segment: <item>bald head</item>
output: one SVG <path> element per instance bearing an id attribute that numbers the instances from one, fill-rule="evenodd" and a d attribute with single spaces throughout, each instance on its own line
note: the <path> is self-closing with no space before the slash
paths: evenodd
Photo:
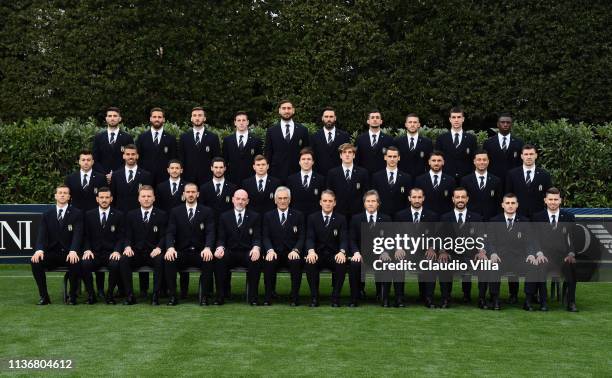
<path id="1" fill-rule="evenodd" d="M 238 189 L 234 194 L 232 198 L 232 202 L 234 206 L 235 209 L 241 211 L 247 207 L 249 201 L 248 194 L 245 190 L 241 189 Z"/>

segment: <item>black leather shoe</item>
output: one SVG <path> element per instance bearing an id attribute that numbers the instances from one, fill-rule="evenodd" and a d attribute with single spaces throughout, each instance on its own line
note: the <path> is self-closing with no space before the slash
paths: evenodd
<path id="1" fill-rule="evenodd" d="M 524 306 L 523 304 L 523 309 L 527 311 L 533 311 L 533 307 L 531 305 L 529 301 L 525 301 Z"/>
<path id="2" fill-rule="evenodd" d="M 382 307 L 387 308 L 391 307 L 388 299 L 384 299 L 386 300 L 383 300 Z"/>
<path id="3" fill-rule="evenodd" d="M 468 304 L 471 303 L 471 297 L 466 295 L 464 295 L 462 301 L 464 304 Z"/>
<path id="4" fill-rule="evenodd" d="M 492 309 L 497 311 L 501 310 L 501 306 L 499 300 L 497 299 L 496 298 L 493 302 Z"/>
<path id="5" fill-rule="evenodd" d="M 105 300 L 106 304 L 111 305 L 115 305 L 116 303 L 116 302 L 112 296 L 109 296 L 105 298 Z"/>
<path id="6" fill-rule="evenodd" d="M 160 305 L 159 301 L 159 297 L 158 294 L 154 293 L 152 296 L 151 303 L 151 305 L 158 306 Z"/>
<path id="7" fill-rule="evenodd" d="M 348 306 L 349 307 L 353 308 L 358 307 L 358 303 L 356 302 L 350 302 Z"/>
<path id="8" fill-rule="evenodd" d="M 46 296 L 41 296 L 37 304 L 38 305 L 47 305 L 51 303 L 49 296 L 48 295 Z"/>
<path id="9" fill-rule="evenodd" d="M 291 306 L 289 307 L 297 307 L 299 306 L 299 302 L 295 301 L 291 301 L 289 305 Z"/>
<path id="10" fill-rule="evenodd" d="M 103 299 L 105 298 L 105 294 L 103 290 L 98 290 L 97 295 L 98 298 Z"/>
<path id="11" fill-rule="evenodd" d="M 89 294 L 87 300 L 87 304 L 92 305 L 96 303 L 97 301 L 97 297 L 95 295 L 91 294 Z"/>
<path id="12" fill-rule="evenodd" d="M 331 303 L 331 307 L 337 308 L 341 306 L 340 305 L 338 302 L 335 301 Z"/>
<path id="13" fill-rule="evenodd" d="M 440 308 L 445 309 L 451 308 L 450 307 L 450 301 L 447 299 L 443 299 L 441 303 Z"/>
<path id="14" fill-rule="evenodd" d="M 567 311 L 572 312 L 578 312 L 578 310 L 575 303 L 571 302 L 573 303 L 569 303 L 567 307 Z"/>
<path id="15" fill-rule="evenodd" d="M 486 302 L 487 301 L 483 299 L 479 299 L 478 303 L 478 307 L 481 309 L 488 309 L 488 307 Z"/>
<path id="16" fill-rule="evenodd" d="M 549 310 L 546 304 L 545 303 L 540 306 L 540 311 L 547 312 Z"/>
<path id="17" fill-rule="evenodd" d="M 395 307 L 401 308 L 404 308 L 405 306 L 404 302 L 401 300 L 397 301 L 396 300 Z"/>
<path id="18" fill-rule="evenodd" d="M 70 296 L 69 300 L 68 301 L 68 305 L 77 305 L 77 301 L 76 296 Z"/>
<path id="19" fill-rule="evenodd" d="M 200 302 L 200 306 L 209 306 L 210 304 L 209 299 L 207 297 L 203 297 Z"/>
<path id="20" fill-rule="evenodd" d="M 219 306 L 224 305 L 224 300 L 222 299 L 216 299 L 213 303 L 214 305 Z"/>
<path id="21" fill-rule="evenodd" d="M 518 299 L 517 296 L 513 295 L 508 298 L 508 303 L 510 304 L 514 304 L 518 303 Z"/>
<path id="22" fill-rule="evenodd" d="M 136 304 L 136 301 L 133 295 L 128 295 L 124 301 L 123 304 L 126 305 L 132 305 Z"/>
<path id="23" fill-rule="evenodd" d="M 310 305 L 309 303 L 309 307 L 319 307 L 319 303 L 317 299 L 312 299 Z"/>
<path id="24" fill-rule="evenodd" d="M 251 301 L 250 304 L 252 306 L 257 306 L 259 305 L 258 301 L 254 300 L 255 301 Z"/>
<path id="25" fill-rule="evenodd" d="M 178 300 L 175 296 L 171 296 L 167 304 L 169 306 L 174 306 L 178 305 Z"/>
<path id="26" fill-rule="evenodd" d="M 271 301 L 264 301 L 263 304 L 263 306 L 270 306 L 272 305 Z"/>

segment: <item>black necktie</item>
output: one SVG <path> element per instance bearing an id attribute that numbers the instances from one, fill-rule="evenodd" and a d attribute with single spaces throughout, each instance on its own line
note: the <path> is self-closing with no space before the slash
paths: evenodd
<path id="1" fill-rule="evenodd" d="M 263 192 L 264 188 L 263 187 L 263 179 L 259 179 L 258 190 L 259 192 Z"/>
<path id="2" fill-rule="evenodd" d="M 455 133 L 454 136 L 454 146 L 457 147 L 458 147 L 460 143 L 459 140 L 459 133 Z"/>
<path id="3" fill-rule="evenodd" d="M 485 187 L 484 176 L 479 176 L 480 182 L 479 189 L 483 190 Z"/>
<path id="4" fill-rule="evenodd" d="M 410 137 L 410 144 L 409 146 L 410 150 L 414 150 L 415 146 L 414 141 L 414 137 Z"/>
<path id="5" fill-rule="evenodd" d="M 327 143 L 330 144 L 333 142 L 332 135 L 331 131 L 329 132 L 328 133 Z"/>
<path id="6" fill-rule="evenodd" d="M 189 208 L 189 212 L 188 217 L 189 222 L 193 222 L 192 221 L 194 217 L 194 210 L 193 208 Z"/>
<path id="7" fill-rule="evenodd" d="M 286 222 L 286 217 L 284 211 L 281 215 L 281 226 L 284 226 Z"/>
<path id="8" fill-rule="evenodd" d="M 369 223 L 372 224 L 374 223 L 374 218 L 372 214 L 370 214 L 369 217 Z"/>
<path id="9" fill-rule="evenodd" d="M 526 173 L 526 184 L 529 185 L 530 185 L 532 181 L 531 174 L 531 170 L 527 170 Z"/>
<path id="10" fill-rule="evenodd" d="M 154 142 L 155 144 L 159 144 L 159 132 L 157 131 L 155 131 Z"/>
<path id="11" fill-rule="evenodd" d="M 551 215 L 551 225 L 553 229 L 556 229 L 557 228 L 557 224 L 556 215 L 552 214 L 554 215 Z"/>
<path id="12" fill-rule="evenodd" d="M 132 182 L 134 178 L 133 171 L 134 170 L 129 170 L 128 181 L 128 183 Z"/>
<path id="13" fill-rule="evenodd" d="M 463 213 L 459 213 L 458 215 L 458 219 L 457 223 L 461 226 L 462 226 L 464 222 L 463 217 Z"/>
<path id="14" fill-rule="evenodd" d="M 350 171 L 351 170 L 347 169 L 345 171 L 345 178 L 348 182 L 350 179 Z"/>
<path id="15" fill-rule="evenodd" d="M 87 176 L 89 174 L 85 173 L 83 177 L 82 186 L 83 190 L 84 189 L 87 187 L 88 183 Z"/>
<path id="16" fill-rule="evenodd" d="M 512 218 L 508 218 L 507 221 L 507 229 L 510 230 L 512 229 L 513 225 L 513 220 Z"/>
<path id="17" fill-rule="evenodd" d="M 436 190 L 439 185 L 438 180 L 438 175 L 434 175 L 433 177 L 434 177 L 433 186 L 434 190 L 435 188 Z"/>
<path id="18" fill-rule="evenodd" d="M 394 184 L 394 172 L 389 172 L 390 176 L 389 177 L 389 182 L 388 182 L 390 186 L 393 186 Z"/>
<path id="19" fill-rule="evenodd" d="M 238 147 L 241 151 L 242 150 L 244 149 L 244 139 L 243 141 L 244 136 L 243 135 L 239 135 L 239 142 Z"/>
<path id="20" fill-rule="evenodd" d="M 219 196 L 221 195 L 220 183 L 216 183 L 216 195 Z"/>
<path id="21" fill-rule="evenodd" d="M 504 136 L 502 142 L 502 149 L 505 153 L 507 150 L 507 138 L 508 137 Z"/>
<path id="22" fill-rule="evenodd" d="M 308 176 L 310 175 L 304 175 L 303 184 L 303 186 L 306 190 L 308 187 Z"/>
<path id="23" fill-rule="evenodd" d="M 195 143 L 198 147 L 200 145 L 201 141 L 200 136 L 200 132 L 196 132 L 195 137 Z"/>
<path id="24" fill-rule="evenodd" d="M 116 133 L 112 132 L 110 134 L 110 139 L 109 144 L 112 145 L 115 143 L 115 134 Z"/>
<path id="25" fill-rule="evenodd" d="M 413 217 L 413 222 L 415 223 L 419 223 L 419 212 L 414 212 Z"/>
<path id="26" fill-rule="evenodd" d="M 291 138 L 290 131 L 290 124 L 287 124 L 285 125 L 286 127 L 285 140 L 289 143 Z"/>
<path id="27" fill-rule="evenodd" d="M 377 138 L 376 134 L 373 134 L 372 137 L 372 147 L 374 147 L 375 146 L 377 142 Z"/>
<path id="28" fill-rule="evenodd" d="M 145 211 L 144 214 L 143 222 L 146 223 L 150 222 L 149 221 L 149 211 Z"/>
<path id="29" fill-rule="evenodd" d="M 324 218 L 324 223 L 325 227 L 328 227 L 329 226 L 329 222 L 330 218 L 329 220 L 330 217 L 327 215 L 325 215 Z"/>
<path id="30" fill-rule="evenodd" d="M 177 184 L 178 183 L 174 182 L 172 184 L 172 195 L 176 194 L 177 190 Z"/>
<path id="31" fill-rule="evenodd" d="M 243 222 L 242 213 L 240 213 L 238 214 L 237 227 L 241 227 L 241 226 Z"/>
<path id="32" fill-rule="evenodd" d="M 101 222 L 101 226 L 104 228 L 106 225 L 107 221 L 106 212 L 103 212 L 102 215 Z"/>
<path id="33" fill-rule="evenodd" d="M 59 209 L 58 211 L 57 220 L 60 221 L 62 220 L 63 216 L 63 209 Z"/>

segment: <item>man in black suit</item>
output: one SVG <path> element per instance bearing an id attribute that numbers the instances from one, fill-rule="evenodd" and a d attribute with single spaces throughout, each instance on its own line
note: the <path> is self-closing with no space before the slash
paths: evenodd
<path id="1" fill-rule="evenodd" d="M 93 167 L 94 171 L 105 175 L 107 184 L 111 183 L 112 172 L 120 168 L 123 163 L 122 155 L 124 146 L 135 143 L 131 135 L 120 130 L 119 126 L 122 120 L 119 108 L 113 107 L 107 108 L 105 120 L 107 124 L 107 129 L 99 133 L 94 137 L 93 144 L 93 158 L 95 163 Z"/>
<path id="2" fill-rule="evenodd" d="M 398 211 L 405 208 L 407 204 L 408 193 L 413 183 L 412 177 L 408 174 L 398 169 L 398 163 L 400 160 L 399 149 L 394 146 L 389 146 L 384 155 L 384 159 L 386 163 L 386 168 L 376 173 L 372 177 L 372 182 L 371 187 L 378 192 L 380 199 L 380 209 L 383 214 L 394 214 Z"/>
<path id="3" fill-rule="evenodd" d="M 96 198 L 97 190 L 101 187 L 106 186 L 106 180 L 104 175 L 98 172 L 93 171 L 92 167 L 94 163 L 92 152 L 88 150 L 82 150 L 79 155 L 79 164 L 80 170 L 65 177 L 64 183 L 70 190 L 70 204 L 84 212 L 97 207 Z"/>
<path id="4" fill-rule="evenodd" d="M 110 206 L 113 200 L 111 191 L 107 186 L 98 190 L 97 196 L 98 208 L 86 212 L 84 220 L 84 235 L 83 254 L 81 262 L 82 275 L 88 295 L 88 304 L 93 304 L 97 301 L 94 293 L 91 273 L 103 266 L 109 270 L 109 283 L 106 298 L 106 304 L 115 304 L 114 295 L 114 290 L 119 280 L 120 268 L 119 261 L 122 254 L 118 251 L 123 251 L 124 235 L 124 214 Z"/>
<path id="5" fill-rule="evenodd" d="M 415 187 L 410 190 L 409 201 L 411 206 L 394 214 L 394 222 L 405 222 L 414 224 L 415 232 L 415 236 L 419 236 L 423 235 L 428 236 L 434 233 L 436 228 L 434 223 L 439 221 L 439 216 L 434 212 L 423 207 L 425 199 L 423 188 Z M 434 309 L 436 307 L 433 301 L 436 279 L 436 274 L 429 271 L 423 271 L 418 274 L 419 297 L 424 303 L 425 307 Z M 411 259 L 418 264 L 422 260 L 433 260 L 437 259 L 436 253 L 432 247 L 415 251 Z M 406 255 L 405 251 L 401 250 L 394 255 L 396 260 L 400 260 L 404 259 Z"/>
<path id="6" fill-rule="evenodd" d="M 313 154 L 315 161 L 314 170 L 321 175 L 326 175 L 329 170 L 342 164 L 338 152 L 338 147 L 345 143 L 350 143 L 350 135 L 346 132 L 336 127 L 336 114 L 334 108 L 330 107 L 323 108 L 322 116 L 323 128 L 317 131 L 311 138 L 311 143 Z"/>
<path id="7" fill-rule="evenodd" d="M 354 164 L 354 161 L 356 149 L 352 144 L 346 143 L 339 147 L 339 152 L 342 163 L 339 167 L 333 168 L 328 172 L 327 179 L 327 188 L 340 195 L 334 198 L 334 204 L 336 211 L 342 214 L 348 219 L 354 214 L 361 212 L 362 208 L 362 199 L 364 194 L 370 187 L 369 175 L 367 170 Z"/>
<path id="8" fill-rule="evenodd" d="M 178 299 L 176 295 L 176 279 L 177 271 L 189 267 L 195 267 L 200 268 L 201 272 L 200 282 L 202 294 L 200 305 L 209 305 L 209 299 L 212 293 L 212 283 L 214 267 L 214 257 L 212 251 L 215 240 L 215 225 L 213 213 L 211 209 L 197 203 L 197 199 L 199 194 L 197 185 L 193 183 L 187 183 L 184 190 L 185 204 L 177 206 L 171 211 L 166 232 L 166 244 L 167 250 L 164 256 L 167 285 L 170 297 L 167 305 L 172 306 L 178 305 Z"/>
<path id="9" fill-rule="evenodd" d="M 139 158 L 139 154 L 136 146 L 132 144 L 124 147 L 123 157 L 125 166 L 113 172 L 113 178 L 111 182 L 111 188 L 113 195 L 116 208 L 124 213 L 139 207 L 138 198 L 138 189 L 144 185 L 152 185 L 152 179 L 149 171 L 144 169 L 138 165 Z"/>
<path id="10" fill-rule="evenodd" d="M 228 181 L 225 176 L 226 170 L 225 160 L 221 157 L 217 157 L 212 160 L 210 168 L 212 172 L 213 179 L 201 185 L 200 190 L 199 202 L 204 205 L 209 207 L 213 210 L 215 217 L 218 221 L 220 214 L 234 207 L 231 200 L 234 193 L 238 188 L 236 185 Z"/>
<path id="11" fill-rule="evenodd" d="M 468 174 L 471 170 L 473 157 L 477 147 L 477 142 L 476 137 L 472 134 L 465 132 L 462 127 L 465 119 L 463 109 L 459 107 L 455 107 L 450 110 L 449 120 L 451 124 L 451 130 L 439 136 L 436 140 L 436 150 L 442 151 L 446 159 L 446 166 L 445 171 L 456 180 L 457 185 L 461 178 Z"/>
<path id="12" fill-rule="evenodd" d="M 289 205 L 292 199 L 290 189 L 281 185 L 275 192 L 275 201 L 277 208 L 266 213 L 263 218 L 263 227 L 262 237 L 265 254 L 263 258 L 265 291 L 264 305 L 271 305 L 273 296 L 276 276 L 278 269 L 284 267 L 289 268 L 291 279 L 291 306 L 299 306 L 299 292 L 301 284 L 302 266 L 302 257 L 305 239 L 305 232 L 306 226 L 303 215 L 299 210 L 290 209 Z"/>
<path id="13" fill-rule="evenodd" d="M 535 214 L 531 222 L 540 222 L 537 226 L 540 251 L 533 255 L 527 257 L 528 262 L 541 267 L 543 282 L 538 279 L 535 283 L 527 277 L 525 285 L 526 298 L 525 309 L 530 310 L 529 300 L 534 294 L 537 289 L 540 294 L 540 310 L 547 311 L 546 298 L 546 272 L 561 273 L 564 279 L 564 284 L 567 288 L 567 295 L 564 299 L 568 311 L 577 313 L 576 300 L 576 259 L 571 238 L 575 224 L 575 219 L 574 215 L 560 208 L 562 201 L 560 189 L 552 187 L 547 190 L 544 200 L 547 209 Z"/>
<path id="14" fill-rule="evenodd" d="M 287 179 L 287 186 L 291 191 L 291 207 L 298 210 L 303 214 L 307 216 L 316 211 L 320 211 L 319 200 L 320 195 L 326 188 L 326 177 L 312 170 L 315 162 L 313 152 L 309 147 L 305 147 L 300 152 L 300 158 L 299 163 L 301 170 Z"/>
<path id="15" fill-rule="evenodd" d="M 309 145 L 309 136 L 307 128 L 300 124 L 293 121 L 293 117 L 295 113 L 293 105 L 290 100 L 281 100 L 279 104 L 279 114 L 281 117 L 281 121 L 268 129 L 266 133 L 265 151 L 265 155 L 270 165 L 270 174 L 275 177 L 285 180 L 288 176 L 299 171 L 299 167 L 298 163 L 300 150 Z"/>
<path id="16" fill-rule="evenodd" d="M 482 217 L 477 213 L 468 210 L 467 205 L 469 198 L 466 188 L 458 187 L 453 190 L 453 195 L 452 199 L 454 206 L 453 210 L 444 214 L 440 217 L 440 221 L 446 223 L 442 228 L 443 237 L 466 238 L 470 237 L 475 238 L 481 236 L 482 227 L 474 223 L 482 222 Z M 471 278 L 472 274 L 470 266 L 470 260 L 479 260 L 486 259 L 486 253 L 484 249 L 475 246 L 472 248 L 456 248 L 452 250 L 441 249 L 437 260 L 441 263 L 447 263 L 453 260 L 457 260 L 468 264 L 468 271 L 456 271 L 461 274 L 462 280 L 463 302 L 467 303 L 471 302 Z M 453 280 L 453 270 L 441 270 L 439 274 L 441 297 L 442 297 L 441 308 L 449 308 L 450 304 Z M 479 291 L 486 291 L 486 281 L 479 276 Z M 486 308 L 486 304 L 483 300 L 478 303 L 480 308 Z"/>
<path id="17" fill-rule="evenodd" d="M 247 268 L 247 301 L 254 306 L 258 305 L 258 289 L 261 270 L 261 219 L 258 213 L 247 208 L 249 200 L 246 190 L 239 189 L 233 194 L 232 201 L 234 208 L 223 213 L 219 220 L 219 229 L 217 245 L 215 252 L 215 276 L 218 289 L 216 304 L 223 304 L 224 298 L 222 293 L 225 286 L 224 280 L 227 276 L 227 270 L 240 266 Z"/>
<path id="18" fill-rule="evenodd" d="M 144 169 L 150 172 L 154 186 L 168 179 L 168 174 L 166 169 L 170 160 L 177 157 L 177 144 L 176 137 L 164 131 L 163 126 L 165 121 L 164 112 L 161 108 L 153 108 L 150 112 L 150 121 L 151 127 L 139 136 L 136 143 L 141 159 L 140 163 Z"/>
<path id="19" fill-rule="evenodd" d="M 162 251 L 165 247 L 165 232 L 168 219 L 166 214 L 162 209 L 152 207 L 155 200 L 153 187 L 146 185 L 139 188 L 139 198 L 140 208 L 131 211 L 126 215 L 125 230 L 125 246 L 120 261 L 120 270 L 124 286 L 126 289 L 127 295 L 124 305 L 132 305 L 136 303 L 133 292 L 132 272 L 140 267 L 147 266 L 154 269 L 154 287 L 152 299 L 152 305 L 159 305 L 159 294 L 162 277 Z"/>
<path id="20" fill-rule="evenodd" d="M 274 199 L 274 193 L 277 187 L 281 185 L 281 181 L 279 179 L 268 174 L 269 163 L 266 157 L 262 155 L 257 155 L 254 159 L 253 168 L 255 175 L 243 180 L 241 186 L 248 194 L 250 210 L 257 212 L 261 215 L 275 208 Z"/>
<path id="21" fill-rule="evenodd" d="M 192 129 L 182 134 L 179 140 L 179 159 L 183 163 L 184 171 L 183 175 L 186 181 L 195 183 L 200 186 L 210 180 L 212 175 L 209 169 L 213 158 L 220 156 L 220 146 L 218 136 L 214 133 L 205 129 L 206 114 L 202 107 L 194 107 L 191 112 L 191 119 Z"/>
<path id="22" fill-rule="evenodd" d="M 261 139 L 252 133 L 249 133 L 249 121 L 247 113 L 243 111 L 238 111 L 234 117 L 235 133 L 229 135 L 223 139 L 223 157 L 227 165 L 227 170 L 226 175 L 229 181 L 233 183 L 239 184 L 245 179 L 253 175 L 254 173 L 252 168 L 255 156 L 263 153 L 263 143 Z"/>
<path id="23" fill-rule="evenodd" d="M 307 233 L 306 246 L 307 254 L 305 258 L 305 269 L 311 293 L 311 300 L 310 307 L 319 307 L 319 291 L 320 271 L 324 268 L 332 270 L 332 288 L 331 303 L 332 307 L 340 307 L 340 295 L 345 278 L 347 262 L 348 240 L 348 235 L 346 219 L 343 215 L 335 212 L 336 197 L 333 191 L 325 190 L 321 195 L 320 205 L 322 209 L 321 213 L 314 213 L 309 216 L 307 222 Z"/>
<path id="24" fill-rule="evenodd" d="M 44 305 L 51 304 L 47 288 L 45 269 L 53 269 L 63 265 L 69 268 L 70 291 L 68 303 L 76 306 L 76 294 L 80 272 L 79 255 L 83 233 L 83 220 L 82 213 L 79 209 L 69 205 L 70 192 L 68 187 L 63 185 L 56 188 L 55 195 L 56 205 L 44 213 L 40 225 L 36 245 L 36 250 L 31 259 L 31 269 L 38 288 L 40 297 L 38 305 Z"/>
<path id="25" fill-rule="evenodd" d="M 414 113 L 410 113 L 406 117 L 405 123 L 406 135 L 397 137 L 393 143 L 399 150 L 401 159 L 398 165 L 400 170 L 409 174 L 415 178 L 427 172 L 428 168 L 428 158 L 433 150 L 433 142 L 428 138 L 419 134 L 419 130 L 421 126 L 418 115 Z"/>
<path id="26" fill-rule="evenodd" d="M 552 187 L 552 180 L 550 174 L 544 169 L 536 166 L 537 154 L 536 147 L 529 144 L 523 146 L 521 154 L 522 166 L 511 169 L 508 173 L 506 180 L 506 193 L 516 193 L 520 205 L 518 209 L 519 214 L 526 216 L 530 218 L 536 213 L 545 209 L 544 198 L 547 190 Z"/>
<path id="27" fill-rule="evenodd" d="M 487 170 L 489 163 L 489 158 L 486 150 L 477 150 L 474 156 L 474 163 L 475 171 L 465 176 L 461 180 L 461 186 L 467 189 L 470 200 L 468 206 L 469 210 L 480 214 L 484 221 L 488 221 L 492 217 L 500 213 L 501 211 L 500 205 L 503 192 L 501 180 Z"/>
<path id="28" fill-rule="evenodd" d="M 365 168 L 368 172 L 370 177 L 375 173 L 385 168 L 384 155 L 387 147 L 393 145 L 393 138 L 385 134 L 381 131 L 381 126 L 383 122 L 381 111 L 373 110 L 367 114 L 367 123 L 369 127 L 368 131 L 359 135 L 355 142 L 356 152 L 355 162 L 359 166 Z"/>
<path id="29" fill-rule="evenodd" d="M 488 227 L 488 256 L 491 262 L 499 264 L 499 272 L 491 272 L 488 286 L 491 298 L 491 309 L 500 310 L 501 306 L 499 299 L 501 275 L 508 275 L 509 295 L 508 303 L 516 304 L 518 300 L 519 281 L 518 276 L 526 271 L 524 267 L 526 256 L 535 253 L 531 230 L 534 225 L 529 223 L 529 219 L 516 213 L 519 205 L 516 195 L 508 192 L 503 198 L 502 203 L 503 212 L 491 218 Z"/>
<path id="30" fill-rule="evenodd" d="M 508 171 L 513 168 L 518 167 L 522 164 L 520 155 L 524 144 L 523 141 L 511 135 L 512 121 L 512 116 L 508 113 L 503 113 L 499 115 L 497 122 L 498 133 L 486 140 L 483 144 L 483 148 L 488 152 L 490 160 L 489 171 L 501 179 L 505 188 L 505 181 Z"/>
<path id="31" fill-rule="evenodd" d="M 384 252 L 379 256 L 373 255 L 370 251 L 366 251 L 365 256 L 361 252 L 361 246 L 362 234 L 361 230 L 362 224 L 367 223 L 370 230 L 368 235 L 378 235 L 378 231 L 381 222 L 391 222 L 391 217 L 379 211 L 380 199 L 376 190 L 369 190 L 364 194 L 363 201 L 364 211 L 354 215 L 351 219 L 349 230 L 349 246 L 350 254 L 349 280 L 351 295 L 350 307 L 357 307 L 361 288 L 361 282 L 362 274 L 361 270 L 362 260 L 365 264 L 372 265 L 373 261 L 377 259 L 384 261 L 390 261 L 389 255 Z M 391 280 L 387 279 L 383 281 L 381 277 L 377 277 L 376 282 L 379 289 L 383 307 L 390 307 L 389 300 L 389 295 L 391 284 Z M 404 293 L 403 289 L 404 281 L 398 275 L 394 275 L 396 279 L 393 280 L 395 293 L 396 307 L 404 307 L 403 299 Z"/>
<path id="32" fill-rule="evenodd" d="M 438 214 L 446 213 L 452 209 L 452 193 L 456 185 L 455 181 L 453 177 L 441 171 L 445 165 L 445 158 L 443 153 L 439 151 L 433 151 L 428 160 L 430 171 L 416 178 L 414 186 L 421 188 L 424 192 L 425 197 L 424 208 L 431 210 Z"/>

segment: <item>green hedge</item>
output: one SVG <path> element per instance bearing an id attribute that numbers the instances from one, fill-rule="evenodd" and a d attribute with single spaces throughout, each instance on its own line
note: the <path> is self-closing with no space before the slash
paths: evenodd
<path id="1" fill-rule="evenodd" d="M 50 201 L 54 186 L 62 181 L 66 174 L 78 168 L 77 159 L 79 150 L 84 147 L 91 147 L 92 138 L 99 129 L 94 120 L 81 121 L 72 119 L 57 124 L 51 119 L 38 119 L 0 125 L 0 203 L 46 203 Z M 514 133 L 526 142 L 536 144 L 540 149 L 539 164 L 548 169 L 553 177 L 553 182 L 567 194 L 566 205 L 576 207 L 612 207 L 612 170 L 609 165 L 612 161 L 612 123 L 593 125 L 582 123 L 574 124 L 562 119 L 557 121 L 516 123 Z M 164 129 L 177 136 L 183 131 L 188 129 L 188 125 L 167 123 Z M 423 128 L 422 133 L 434 139 L 446 129 Z M 230 127 L 212 129 L 221 138 L 233 132 Z M 384 132 L 394 135 L 401 135 L 405 130 L 398 128 L 386 128 Z M 135 137 L 145 130 L 146 125 L 127 130 Z M 265 128 L 254 126 L 251 131 L 264 139 Z M 479 144 L 487 137 L 487 132 L 477 132 Z M 306 124 L 312 133 L 319 127 L 314 124 Z"/>

